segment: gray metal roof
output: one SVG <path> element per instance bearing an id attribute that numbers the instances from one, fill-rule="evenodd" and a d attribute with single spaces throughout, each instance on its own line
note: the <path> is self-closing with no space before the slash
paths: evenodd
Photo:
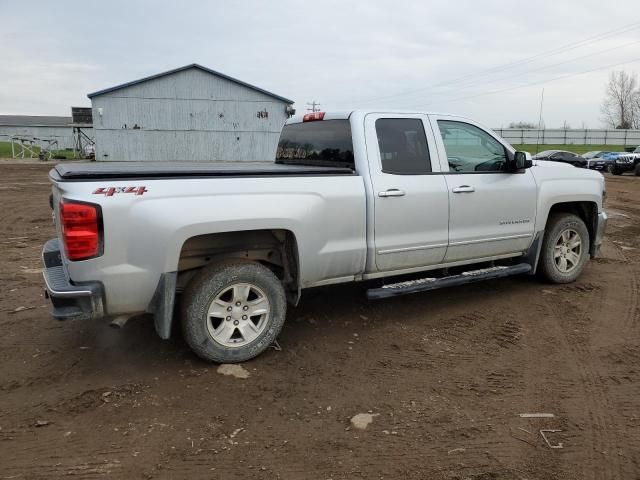
<path id="1" fill-rule="evenodd" d="M 207 73 L 214 75 L 264 94 L 275 98 L 289 104 L 293 104 L 294 101 L 265 90 L 229 76 L 205 67 L 195 63 L 164 72 L 153 75 L 112 87 L 94 92 L 87 95 L 90 98 L 131 86 L 162 77 L 174 74 L 188 69 L 195 68 Z"/>
<path id="2" fill-rule="evenodd" d="M 5 126 L 67 126 L 72 123 L 72 118 L 64 116 L 38 116 L 16 115 L 0 115 L 0 125 Z"/>

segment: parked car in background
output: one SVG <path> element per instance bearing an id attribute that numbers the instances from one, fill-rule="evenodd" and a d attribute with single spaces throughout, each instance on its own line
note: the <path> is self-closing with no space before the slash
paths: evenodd
<path id="1" fill-rule="evenodd" d="M 604 171 L 605 170 L 609 170 L 613 162 L 617 156 L 617 152 L 599 151 L 592 151 L 582 154 L 581 157 L 587 160 L 586 168 Z"/>
<path id="2" fill-rule="evenodd" d="M 573 165 L 577 167 L 587 167 L 587 160 L 583 158 L 572 152 L 559 150 L 548 150 L 539 153 L 531 157 L 536 160 L 545 160 L 566 163 Z"/>
<path id="3" fill-rule="evenodd" d="M 628 171 L 633 171 L 636 176 L 640 176 L 640 146 L 637 146 L 633 152 L 627 153 L 620 153 L 611 168 L 610 172 L 616 175 L 620 175 Z"/>

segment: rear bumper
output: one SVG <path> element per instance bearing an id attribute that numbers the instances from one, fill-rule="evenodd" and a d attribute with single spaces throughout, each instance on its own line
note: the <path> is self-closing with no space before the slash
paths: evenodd
<path id="1" fill-rule="evenodd" d="M 58 239 L 52 239 L 45 243 L 42 253 L 42 258 L 44 267 L 43 272 L 45 287 L 45 295 L 51 302 L 52 306 L 51 315 L 57 320 L 78 319 L 92 319 L 104 316 L 103 288 L 100 282 L 89 282 L 78 285 L 74 284 L 69 278 L 63 263 Z"/>
<path id="2" fill-rule="evenodd" d="M 596 257 L 602 244 L 608 220 L 608 216 L 604 210 L 598 215 L 597 221 L 595 238 L 592 245 L 590 253 L 592 257 Z"/>

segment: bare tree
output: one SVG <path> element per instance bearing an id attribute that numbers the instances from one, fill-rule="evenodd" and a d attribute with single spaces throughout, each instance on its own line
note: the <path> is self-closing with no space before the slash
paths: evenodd
<path id="1" fill-rule="evenodd" d="M 624 129 L 637 128 L 638 122 L 640 122 L 640 114 L 639 103 L 640 91 L 637 74 L 633 73 L 627 73 L 625 70 L 611 73 L 605 92 L 605 97 L 601 109 L 604 119 L 608 126 L 617 129 Z"/>
<path id="2" fill-rule="evenodd" d="M 640 87 L 636 90 L 632 104 L 635 113 L 633 117 L 632 124 L 632 129 L 640 129 Z"/>

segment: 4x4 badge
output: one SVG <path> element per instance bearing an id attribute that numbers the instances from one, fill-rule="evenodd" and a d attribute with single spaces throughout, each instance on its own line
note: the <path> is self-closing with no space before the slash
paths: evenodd
<path id="1" fill-rule="evenodd" d="M 113 196 L 114 194 L 125 193 L 132 193 L 136 195 L 142 195 L 148 191 L 145 186 L 133 186 L 129 187 L 101 187 L 92 192 L 96 194 L 108 196 Z"/>

